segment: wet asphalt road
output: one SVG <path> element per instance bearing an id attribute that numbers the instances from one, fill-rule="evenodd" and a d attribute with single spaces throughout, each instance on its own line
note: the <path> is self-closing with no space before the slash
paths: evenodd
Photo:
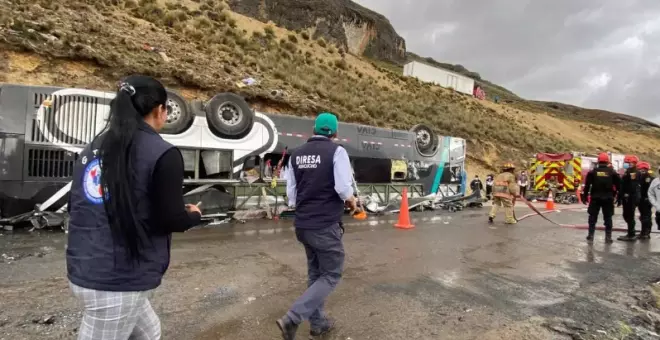
<path id="1" fill-rule="evenodd" d="M 513 227 L 502 224 L 503 216 L 492 226 L 485 224 L 487 208 L 454 213 L 442 212 L 412 213 L 417 228 L 408 231 L 392 228 L 393 215 L 362 221 L 348 220 L 344 237 L 347 259 L 343 280 L 328 301 L 326 311 L 339 322 L 336 331 L 325 339 L 571 339 L 556 320 L 569 320 L 583 334 L 598 336 L 616 334 L 620 321 L 626 322 L 635 315 L 628 306 L 638 303 L 649 283 L 660 277 L 660 236 L 654 235 L 650 242 L 630 244 L 619 242 L 605 246 L 602 231 L 592 246 L 585 243 L 586 231 L 560 228 L 538 217 L 529 217 Z M 243 224 L 223 225 L 195 230 L 176 236 L 173 241 L 172 263 L 162 285 L 151 300 L 162 320 L 164 339 L 280 339 L 273 320 L 284 314 L 291 303 L 306 287 L 304 250 L 295 240 L 290 221 L 260 221 Z M 57 232 L 42 232 L 30 234 L 4 232 L 0 239 L 3 258 L 0 264 L 0 291 L 3 297 L 0 312 L 0 339 L 71 339 L 81 315 L 67 287 L 64 257 L 65 235 Z M 585 223 L 585 211 L 564 211 L 546 216 L 560 223 Z M 299 332 L 299 338 L 306 339 L 308 328 L 305 324 Z M 518 216 L 528 213 L 529 209 L 517 209 Z"/>

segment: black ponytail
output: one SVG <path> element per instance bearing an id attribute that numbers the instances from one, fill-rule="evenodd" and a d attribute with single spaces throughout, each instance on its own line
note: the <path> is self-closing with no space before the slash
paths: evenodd
<path id="1" fill-rule="evenodd" d="M 108 124 L 103 132 L 99 135 L 101 166 L 101 183 L 103 190 L 104 205 L 112 233 L 114 244 L 124 246 L 130 259 L 139 262 L 144 241 L 148 240 L 144 221 L 140 220 L 137 209 L 138 204 L 134 190 L 136 181 L 134 169 L 135 162 L 141 161 L 134 158 L 133 145 L 134 136 L 146 115 L 150 114 L 153 110 L 161 105 L 166 105 L 167 93 L 161 83 L 151 77 L 141 76 L 131 76 L 124 80 L 111 103 Z"/>

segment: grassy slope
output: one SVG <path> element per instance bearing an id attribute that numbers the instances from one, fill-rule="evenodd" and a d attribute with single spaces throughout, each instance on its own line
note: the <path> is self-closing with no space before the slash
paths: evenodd
<path id="1" fill-rule="evenodd" d="M 245 95 L 254 106 L 262 111 L 311 116 L 322 109 L 338 113 L 342 120 L 394 128 L 407 129 L 420 122 L 432 125 L 440 134 L 458 136 L 468 139 L 470 161 L 482 168 L 489 168 L 504 158 L 519 161 L 536 152 L 593 151 L 600 149 L 635 153 L 655 161 L 653 151 L 660 139 L 660 129 L 648 124 L 617 124 L 608 119 L 578 117 L 546 112 L 540 104 L 521 100 L 503 105 L 479 101 L 456 92 L 402 77 L 395 66 L 352 56 L 322 41 L 310 40 L 314 28 L 295 33 L 233 13 L 219 0 L 206 0 L 200 3 L 190 0 L 180 1 L 176 4 L 158 0 L 136 2 L 132 0 L 70 0 L 63 2 L 52 0 L 0 0 L 0 81 L 23 83 L 100 88 L 110 88 L 123 74 L 140 73 L 158 76 L 168 85 L 179 89 L 188 98 L 207 98 L 220 91 L 234 91 Z M 260 85 L 240 88 L 235 84 L 248 75 L 260 80 Z M 144 43 L 161 48 L 171 60 L 167 63 L 156 53 L 143 50 Z M 275 89 L 284 91 L 284 97 L 273 97 L 269 94 Z"/>

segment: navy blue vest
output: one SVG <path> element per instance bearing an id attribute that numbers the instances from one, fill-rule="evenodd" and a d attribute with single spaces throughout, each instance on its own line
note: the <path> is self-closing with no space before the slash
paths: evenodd
<path id="1" fill-rule="evenodd" d="M 126 257 L 127 249 L 120 244 L 114 244 L 100 191 L 100 170 L 97 145 L 89 144 L 84 148 L 75 164 L 69 202 L 70 215 L 67 252 L 67 268 L 69 281 L 77 285 L 89 289 L 109 291 L 142 291 L 154 289 L 160 285 L 162 277 L 169 266 L 171 234 L 162 231 L 151 221 L 152 209 L 149 198 L 149 192 L 153 170 L 159 158 L 173 146 L 161 138 L 152 128 L 143 123 L 134 136 L 132 154 L 134 160 L 136 206 L 138 215 L 147 227 L 148 239 L 142 240 L 143 248 L 141 252 L 143 259 L 138 263 L 133 263 Z"/>
<path id="2" fill-rule="evenodd" d="M 344 209 L 344 203 L 335 190 L 334 171 L 333 161 L 335 152 L 339 146 L 328 138 L 322 137 L 311 137 L 308 142 L 294 151 L 291 155 L 291 160 L 296 182 L 296 204 L 294 224 L 296 228 L 305 229 L 318 229 L 328 227 L 341 221 Z"/>

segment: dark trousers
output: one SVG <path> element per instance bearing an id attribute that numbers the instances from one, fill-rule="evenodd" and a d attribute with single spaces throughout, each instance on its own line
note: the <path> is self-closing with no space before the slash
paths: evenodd
<path id="1" fill-rule="evenodd" d="M 486 186 L 486 195 L 488 199 L 491 199 L 492 197 L 492 186 Z"/>
<path id="2" fill-rule="evenodd" d="M 526 186 L 519 186 L 520 190 L 520 193 L 521 197 L 525 198 L 525 196 L 527 188 Z"/>
<path id="3" fill-rule="evenodd" d="M 635 236 L 635 228 L 636 224 L 635 219 L 635 210 L 637 209 L 637 205 L 633 202 L 624 200 L 622 205 L 623 209 L 623 218 L 627 225 L 628 229 L 627 236 Z"/>
<path id="4" fill-rule="evenodd" d="M 640 222 L 643 234 L 650 234 L 652 227 L 653 222 L 652 221 L 652 205 L 647 201 L 642 201 L 638 207 L 640 214 Z"/>
<path id="5" fill-rule="evenodd" d="M 604 222 L 606 229 L 606 234 L 612 234 L 613 223 L 612 218 L 614 210 L 614 198 L 597 198 L 591 197 L 591 199 L 588 207 L 588 211 L 589 219 L 588 217 L 589 234 L 592 235 L 595 233 L 595 229 L 599 214 L 600 210 L 602 210 Z"/>
<path id="6" fill-rule="evenodd" d="M 660 230 L 660 212 L 656 211 L 655 216 L 656 225 L 658 230 Z"/>
<path id="7" fill-rule="evenodd" d="M 314 230 L 296 229 L 297 239 L 303 244 L 306 253 L 308 269 L 308 288 L 293 304 L 287 315 L 292 322 L 299 324 L 305 320 L 309 320 L 313 329 L 323 328 L 327 322 L 324 312 L 325 300 L 334 289 L 340 280 L 342 275 L 345 255 L 342 240 L 343 232 L 338 223 L 326 228 Z"/>

